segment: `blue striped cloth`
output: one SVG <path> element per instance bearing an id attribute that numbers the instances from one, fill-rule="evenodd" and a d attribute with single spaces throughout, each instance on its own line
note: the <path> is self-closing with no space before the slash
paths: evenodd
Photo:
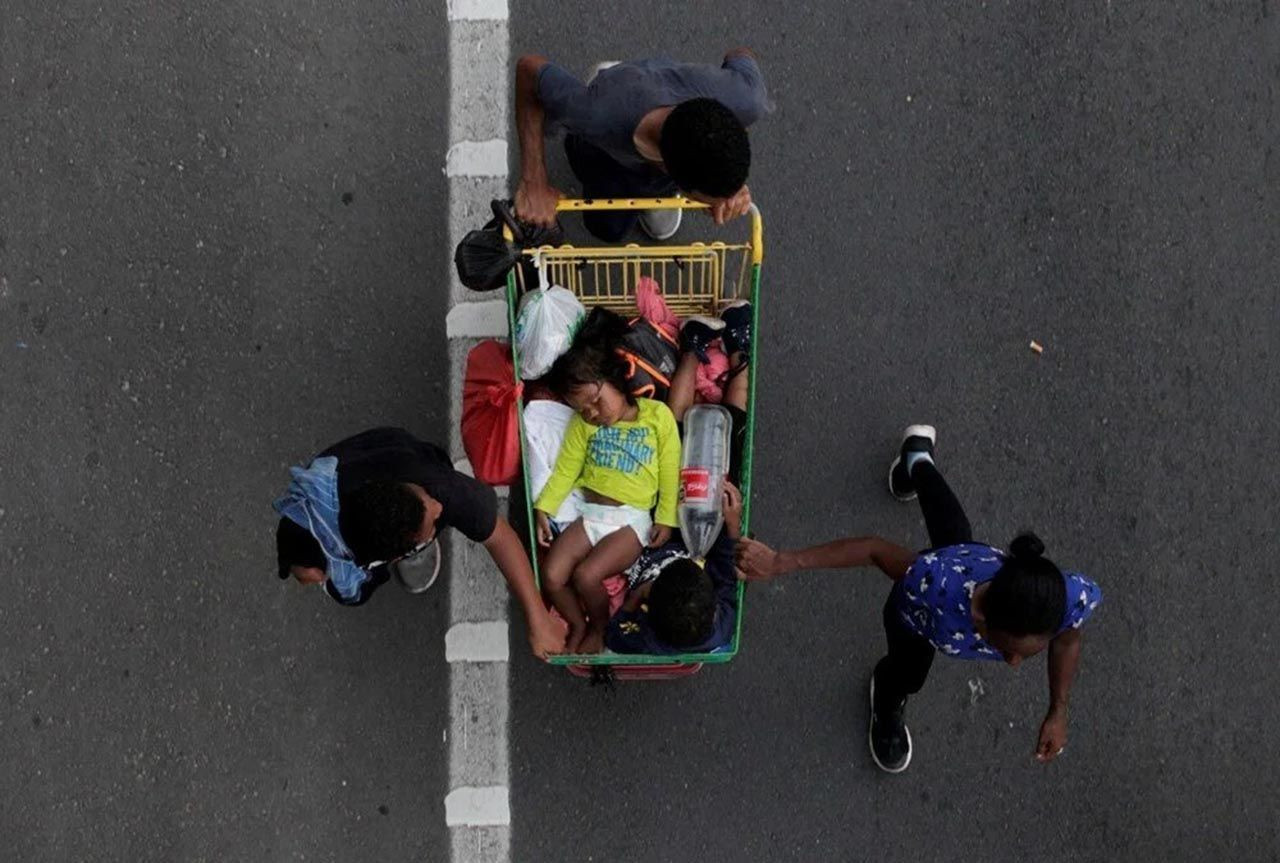
<path id="1" fill-rule="evenodd" d="M 342 599 L 353 600 L 359 596 L 361 585 L 370 579 L 369 573 L 354 562 L 352 554 L 339 532 L 339 506 L 337 472 L 338 458 L 331 456 L 317 458 L 306 468 L 295 466 L 290 468 L 291 480 L 285 495 L 275 501 L 273 506 L 277 513 L 307 530 L 319 543 L 328 561 L 327 574 L 333 589 Z"/>

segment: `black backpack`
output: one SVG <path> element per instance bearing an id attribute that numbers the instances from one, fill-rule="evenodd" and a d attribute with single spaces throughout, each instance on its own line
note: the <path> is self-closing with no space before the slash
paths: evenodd
<path id="1" fill-rule="evenodd" d="M 662 401 L 666 400 L 679 357 L 679 344 L 663 330 L 644 317 L 637 317 L 628 322 L 629 329 L 616 351 L 628 365 L 627 377 L 632 395 Z"/>

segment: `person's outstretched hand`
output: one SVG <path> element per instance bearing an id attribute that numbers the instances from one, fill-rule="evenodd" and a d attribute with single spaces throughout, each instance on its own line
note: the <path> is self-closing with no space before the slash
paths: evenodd
<path id="1" fill-rule="evenodd" d="M 721 225 L 748 212 L 752 201 L 748 186 L 744 184 L 740 190 L 730 197 L 718 201 L 710 206 L 709 213 L 716 225 Z"/>
<path id="2" fill-rule="evenodd" d="M 1042 763 L 1048 763 L 1058 756 L 1064 750 L 1067 740 L 1067 715 L 1065 709 L 1051 708 L 1041 725 L 1035 755 L 1036 760 Z"/>
<path id="3" fill-rule="evenodd" d="M 515 199 L 515 213 L 521 221 L 547 228 L 554 226 L 556 222 L 556 204 L 563 196 L 559 190 L 548 183 L 528 183 L 523 178 L 517 188 Z"/>
<path id="4" fill-rule="evenodd" d="M 549 655 L 564 653 L 566 631 L 548 612 L 544 611 L 528 622 L 530 648 L 536 658 L 546 660 Z"/>
<path id="5" fill-rule="evenodd" d="M 737 577 L 741 580 L 754 581 L 767 581 L 785 572 L 778 552 L 761 542 L 748 538 L 740 538 L 736 544 L 735 557 Z"/>

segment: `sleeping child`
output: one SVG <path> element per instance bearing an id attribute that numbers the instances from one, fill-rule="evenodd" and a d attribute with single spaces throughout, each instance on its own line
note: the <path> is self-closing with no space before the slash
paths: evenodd
<path id="1" fill-rule="evenodd" d="M 554 470 L 534 504 L 538 543 L 549 550 L 542 568 L 544 592 L 570 627 L 565 647 L 567 653 L 597 653 L 602 650 L 609 611 L 603 580 L 632 566 L 646 545 L 656 548 L 666 544 L 677 521 L 680 461 L 680 438 L 672 411 L 662 402 L 632 396 L 627 385 L 625 364 L 615 351 L 627 329 L 626 320 L 602 308 L 592 309 L 570 351 L 558 359 L 546 379 L 553 392 L 577 412 L 568 425 Z M 550 518 L 575 488 L 582 491 L 581 516 L 553 540 Z"/>

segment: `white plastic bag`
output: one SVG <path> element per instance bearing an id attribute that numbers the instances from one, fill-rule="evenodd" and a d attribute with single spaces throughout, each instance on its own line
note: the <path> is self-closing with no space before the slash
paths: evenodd
<path id="1" fill-rule="evenodd" d="M 518 352 L 520 377 L 527 380 L 539 378 L 547 373 L 556 359 L 568 350 L 585 315 L 585 308 L 572 292 L 560 286 L 553 286 L 543 289 L 531 290 L 521 298 L 516 322 L 514 338 Z"/>
<path id="2" fill-rule="evenodd" d="M 535 399 L 524 406 L 525 461 L 528 472 L 530 498 L 536 500 L 549 480 L 558 457 L 569 422 L 575 412 L 571 407 L 558 401 Z M 551 515 L 552 521 L 567 525 L 580 516 L 580 505 L 584 499 L 581 490 L 575 488 L 565 500 L 557 512 Z"/>

